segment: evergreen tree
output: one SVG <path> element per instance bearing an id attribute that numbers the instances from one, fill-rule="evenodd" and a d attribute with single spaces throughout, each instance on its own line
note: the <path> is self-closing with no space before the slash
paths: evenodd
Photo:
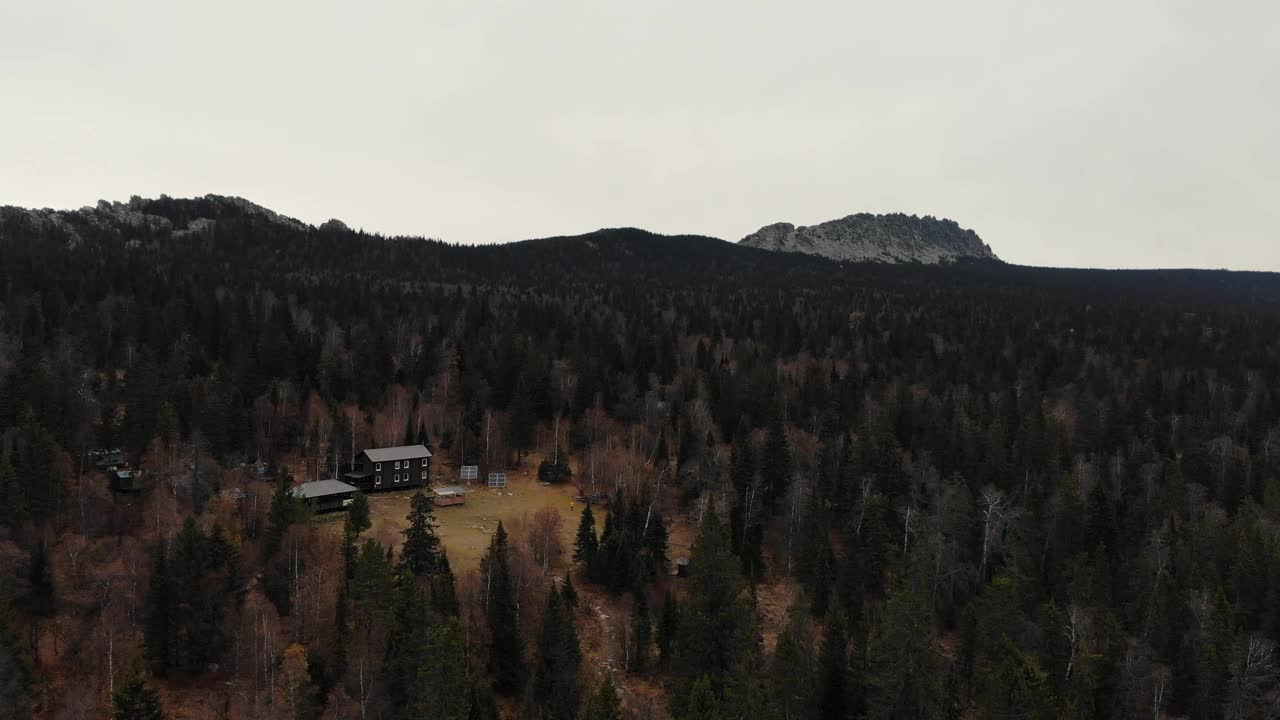
<path id="1" fill-rule="evenodd" d="M 510 695 L 518 691 L 524 674 L 524 663 L 517 619 L 515 590 L 510 573 L 508 536 L 500 520 L 480 565 L 481 600 L 490 634 L 488 668 L 494 684 L 494 689 L 501 694 Z"/>
<path id="2" fill-rule="evenodd" d="M 785 718 L 815 717 L 815 700 L 820 697 L 816 684 L 817 675 L 816 656 L 810 625 L 811 619 L 802 601 L 792 605 L 788 626 L 778 636 L 773 659 L 772 672 L 776 681 L 775 716 Z"/>
<path id="3" fill-rule="evenodd" d="M 422 648 L 418 656 L 421 660 L 416 672 L 415 697 L 411 702 L 415 718 L 438 720 L 468 720 L 472 707 L 471 697 L 459 690 L 469 685 L 464 631 L 459 620 L 453 617 L 443 622 L 425 629 Z"/>
<path id="4" fill-rule="evenodd" d="M 606 672 L 601 683 L 588 699 L 585 705 L 580 720 L 622 720 L 622 713 L 616 690 L 611 675 Z"/>
<path id="5" fill-rule="evenodd" d="M 688 600 L 682 607 L 675 647 L 675 675 L 671 695 L 673 714 L 679 716 L 685 713 L 695 682 L 705 678 L 714 693 L 719 693 L 728 675 L 739 661 L 742 652 L 756 640 L 750 636 L 750 610 L 740 596 L 741 585 L 736 562 L 731 553 L 726 530 L 713 506 L 708 506 L 691 552 Z"/>
<path id="6" fill-rule="evenodd" d="M 642 588 L 633 592 L 634 600 L 633 604 L 631 630 L 631 645 L 632 649 L 629 667 L 632 672 L 642 673 L 646 670 L 648 665 L 653 634 L 646 593 Z"/>
<path id="7" fill-rule="evenodd" d="M 434 611 L 443 617 L 457 617 L 460 610 L 456 592 L 456 584 L 446 552 L 441 547 L 436 571 L 431 578 L 431 604 Z"/>
<path id="8" fill-rule="evenodd" d="M 777 507 L 777 503 L 785 493 L 790 481 L 791 465 L 791 452 L 781 415 L 775 414 L 770 424 L 761 456 L 761 478 L 764 485 L 765 504 L 771 510 Z"/>
<path id="9" fill-rule="evenodd" d="M 408 515 L 408 525 L 402 532 L 404 539 L 401 550 L 401 557 L 399 567 L 401 573 L 418 577 L 423 577 L 433 573 L 439 568 L 440 541 L 436 534 L 432 501 L 419 490 L 410 498 L 410 511 Z"/>
<path id="10" fill-rule="evenodd" d="M 174 661 L 174 656 L 176 597 L 163 543 L 156 545 L 153 551 L 152 572 L 146 598 L 146 622 L 144 626 L 144 650 L 152 673 L 163 678 Z"/>
<path id="11" fill-rule="evenodd" d="M 14 632 L 14 623 L 11 616 L 10 604 L 4 594 L 0 592 L 0 717 L 4 720 L 25 720 L 30 717 L 30 690 L 31 674 L 29 664 Z"/>
<path id="12" fill-rule="evenodd" d="M 848 639 L 845 630 L 843 612 L 833 607 L 826 617 L 825 629 L 819 661 L 820 674 L 816 706 L 821 720 L 844 720 L 851 717 L 851 691 L 849 674 Z"/>
<path id="13" fill-rule="evenodd" d="M 147 686 L 144 679 L 141 675 L 135 675 L 127 684 L 112 696 L 113 714 L 113 720 L 163 720 L 164 716 L 158 693 L 153 689 Z"/>
<path id="14" fill-rule="evenodd" d="M 693 684 L 690 694 L 686 711 L 680 717 L 684 720 L 724 720 L 720 710 L 720 702 L 715 693 L 710 676 L 704 675 Z"/>
<path id="15" fill-rule="evenodd" d="M 578 604 L 578 594 L 571 581 L 571 574 L 566 573 L 561 588 L 561 593 L 566 607 L 570 609 L 576 608 Z"/>
<path id="16" fill-rule="evenodd" d="M 557 445 L 552 457 L 545 459 L 539 464 L 538 473 L 538 481 L 553 484 L 560 484 L 570 482 L 573 474 L 566 454 Z"/>
<path id="17" fill-rule="evenodd" d="M 275 490 L 272 496 L 267 518 L 267 529 L 264 537 L 263 548 L 263 557 L 270 558 L 274 556 L 290 526 L 304 518 L 305 510 L 300 499 L 293 496 L 289 489 L 287 479 L 282 475 L 278 480 Z"/>
<path id="18" fill-rule="evenodd" d="M 674 594 L 669 589 L 665 596 L 660 620 L 657 631 L 656 642 L 660 655 L 661 661 L 665 664 L 669 664 L 674 654 L 674 647 L 678 631 L 680 610 L 678 602 Z"/>
<path id="19" fill-rule="evenodd" d="M 594 515 L 589 503 L 583 509 L 575 538 L 573 559 L 582 566 L 588 579 L 594 581 L 596 573 L 598 546 Z"/>
<path id="20" fill-rule="evenodd" d="M 367 496 L 358 489 L 353 493 L 351 505 L 348 507 L 347 516 L 354 530 L 357 535 L 369 529 L 372 526 L 369 506 Z"/>
<path id="21" fill-rule="evenodd" d="M 576 717 L 581 703 L 581 690 L 578 677 L 582 658 L 574 625 L 565 610 L 560 594 L 553 587 L 549 593 L 537 644 L 532 683 L 532 698 L 539 717 L 545 720 L 571 720 Z"/>

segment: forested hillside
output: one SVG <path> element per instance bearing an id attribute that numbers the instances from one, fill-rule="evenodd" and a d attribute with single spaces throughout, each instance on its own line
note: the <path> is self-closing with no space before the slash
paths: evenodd
<path id="1" fill-rule="evenodd" d="M 144 199 L 71 213 L 0 208 L 0 718 L 51 717 L 563 718 L 1269 718 L 1280 710 L 1280 277 L 1263 273 L 1072 271 L 973 263 L 943 267 L 863 265 L 628 229 L 486 247 L 370 235 L 331 221 L 317 229 L 240 201 Z M 290 483 L 332 477 L 362 448 L 425 441 L 446 475 L 462 464 L 535 469 L 547 483 L 573 482 L 596 502 L 563 521 L 578 528 L 576 546 L 554 554 L 538 519 L 517 530 L 499 526 L 477 568 L 454 567 L 434 528 L 446 515 L 415 496 L 402 538 L 389 546 L 373 537 L 364 497 L 339 521 L 309 516 L 286 491 Z M 114 495 L 90 453 L 119 446 L 142 473 L 144 492 Z M 611 658 L 583 655 L 604 607 L 624 640 Z M 677 577 L 669 534 L 692 537 L 687 574 Z"/>

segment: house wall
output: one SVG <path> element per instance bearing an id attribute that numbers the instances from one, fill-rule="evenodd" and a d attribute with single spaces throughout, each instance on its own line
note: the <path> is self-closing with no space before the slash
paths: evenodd
<path id="1" fill-rule="evenodd" d="M 376 463 L 367 456 L 367 451 L 362 451 L 358 457 L 356 464 L 357 471 L 370 473 L 369 477 L 360 481 L 359 485 L 363 493 L 418 488 L 427 485 L 430 477 L 431 462 L 429 457 L 419 456 L 400 461 L 397 469 L 397 461 Z"/>

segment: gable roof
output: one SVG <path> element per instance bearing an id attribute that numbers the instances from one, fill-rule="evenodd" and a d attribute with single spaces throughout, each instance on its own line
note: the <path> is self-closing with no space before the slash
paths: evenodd
<path id="1" fill-rule="evenodd" d="M 349 492 L 354 492 L 356 488 L 346 483 L 333 479 L 327 479 L 318 481 L 306 482 L 292 488 L 290 492 L 294 497 L 307 499 Z"/>
<path id="2" fill-rule="evenodd" d="M 374 462 L 391 462 L 400 460 L 432 457 L 432 453 L 422 444 L 402 446 L 395 447 L 366 449 L 364 452 L 369 459 Z"/>

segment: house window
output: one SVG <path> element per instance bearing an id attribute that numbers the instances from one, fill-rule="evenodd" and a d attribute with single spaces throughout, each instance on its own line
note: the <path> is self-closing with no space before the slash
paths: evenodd
<path id="1" fill-rule="evenodd" d="M 426 479 L 427 481 L 427 472 L 422 470 L 421 475 L 421 480 L 425 481 Z"/>
<path id="2" fill-rule="evenodd" d="M 381 463 L 376 463 L 375 466 L 375 471 L 380 471 L 381 469 Z"/>
<path id="3" fill-rule="evenodd" d="M 428 462 L 427 458 L 422 458 L 421 463 L 422 467 L 427 467 L 428 463 Z"/>
<path id="4" fill-rule="evenodd" d="M 379 474 L 380 475 L 375 475 L 374 482 L 374 486 L 379 486 L 381 483 L 381 475 Z"/>

